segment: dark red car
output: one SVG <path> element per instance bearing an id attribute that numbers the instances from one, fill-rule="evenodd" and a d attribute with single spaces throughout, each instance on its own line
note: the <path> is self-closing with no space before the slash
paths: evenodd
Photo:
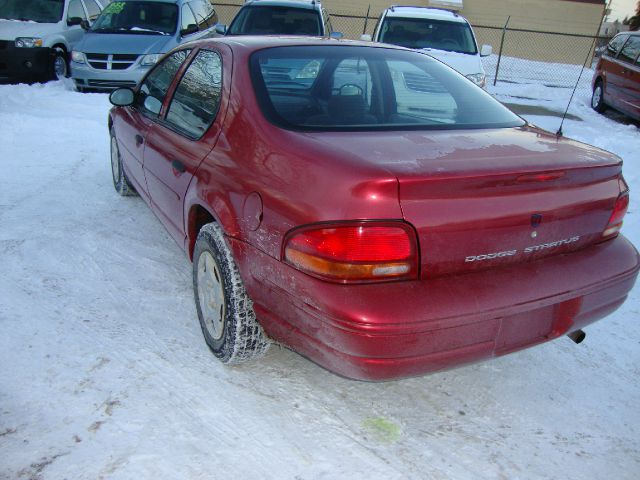
<path id="1" fill-rule="evenodd" d="M 377 380 L 422 374 L 515 351 L 580 329 L 619 308 L 634 284 L 639 270 L 638 252 L 619 232 L 629 199 L 620 159 L 610 153 L 544 132 L 526 123 L 464 77 L 430 57 L 397 47 L 335 40 L 227 37 L 184 45 L 163 58 L 135 91 L 120 89 L 113 93 L 110 123 L 114 188 L 123 196 L 138 192 L 193 261 L 193 279 L 197 310 L 206 342 L 221 362 L 234 363 L 262 354 L 272 340 L 285 344 L 332 371 L 351 378 Z"/>
<path id="2" fill-rule="evenodd" d="M 623 113 L 636 120 L 640 120 L 640 32 L 623 32 L 613 38 L 604 50 L 597 64 L 592 83 L 593 88 L 592 103 L 592 108 L 601 113 L 609 106 Z"/>

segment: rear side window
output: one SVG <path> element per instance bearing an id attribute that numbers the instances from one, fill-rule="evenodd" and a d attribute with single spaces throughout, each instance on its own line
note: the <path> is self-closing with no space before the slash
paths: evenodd
<path id="1" fill-rule="evenodd" d="M 620 53 L 618 59 L 625 62 L 632 63 L 634 62 L 640 51 L 640 37 L 631 36 L 625 44 Z"/>
<path id="2" fill-rule="evenodd" d="M 615 57 L 628 37 L 627 35 L 619 35 L 612 40 L 607 46 L 607 54 L 610 56 Z"/>
<path id="3" fill-rule="evenodd" d="M 216 117 L 220 104 L 222 85 L 222 61 L 219 55 L 214 51 L 201 50 L 189 66 L 177 87 L 169 108 L 166 121 L 175 127 L 180 132 L 193 139 L 200 138 L 209 127 Z"/>
<path id="4" fill-rule="evenodd" d="M 135 104 L 144 114 L 154 117 L 158 116 L 168 90 L 177 72 L 188 56 L 191 50 L 180 50 L 168 56 L 150 72 L 141 85 L 136 98 Z"/>
<path id="5" fill-rule="evenodd" d="M 304 35 L 317 36 L 321 35 L 321 24 L 319 12 L 313 9 L 273 6 L 252 6 L 241 9 L 229 28 L 229 35 Z"/>

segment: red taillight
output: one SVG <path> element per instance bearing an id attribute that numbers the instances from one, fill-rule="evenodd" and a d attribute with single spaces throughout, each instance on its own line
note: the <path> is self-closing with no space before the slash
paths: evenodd
<path id="1" fill-rule="evenodd" d="M 315 225 L 294 230 L 285 238 L 284 260 L 306 273 L 326 279 L 341 282 L 360 282 L 383 281 L 416 278 L 418 269 L 417 243 L 413 229 L 404 222 L 359 222 L 345 224 Z"/>
<path id="2" fill-rule="evenodd" d="M 628 192 L 622 192 L 617 199 L 613 211 L 606 227 L 603 233 L 602 237 L 609 237 L 617 235 L 622 227 L 623 222 L 623 218 L 626 214 L 629 203 L 629 196 Z"/>

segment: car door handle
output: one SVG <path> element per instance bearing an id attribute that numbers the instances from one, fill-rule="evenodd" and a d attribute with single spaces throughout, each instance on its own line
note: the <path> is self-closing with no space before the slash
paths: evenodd
<path id="1" fill-rule="evenodd" d="M 136 145 L 139 146 L 144 142 L 144 140 L 142 136 L 138 134 L 136 134 L 135 137 Z"/>
<path id="2" fill-rule="evenodd" d="M 186 167 L 183 163 L 178 160 L 173 160 L 171 163 L 173 169 L 178 172 L 180 173 L 184 173 L 186 171 Z"/>

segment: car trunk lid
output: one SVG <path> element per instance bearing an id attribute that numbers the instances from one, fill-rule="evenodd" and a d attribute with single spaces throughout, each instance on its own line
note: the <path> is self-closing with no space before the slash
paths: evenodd
<path id="1" fill-rule="evenodd" d="M 366 161 L 376 163 L 396 175 L 399 183 L 399 199 L 404 218 L 416 228 L 420 245 L 422 278 L 484 269 L 568 253 L 600 241 L 620 192 L 621 162 L 618 157 L 593 147 L 555 136 L 532 127 L 510 129 L 463 131 L 399 132 L 353 133 L 344 148 L 354 152 L 369 152 Z"/>

